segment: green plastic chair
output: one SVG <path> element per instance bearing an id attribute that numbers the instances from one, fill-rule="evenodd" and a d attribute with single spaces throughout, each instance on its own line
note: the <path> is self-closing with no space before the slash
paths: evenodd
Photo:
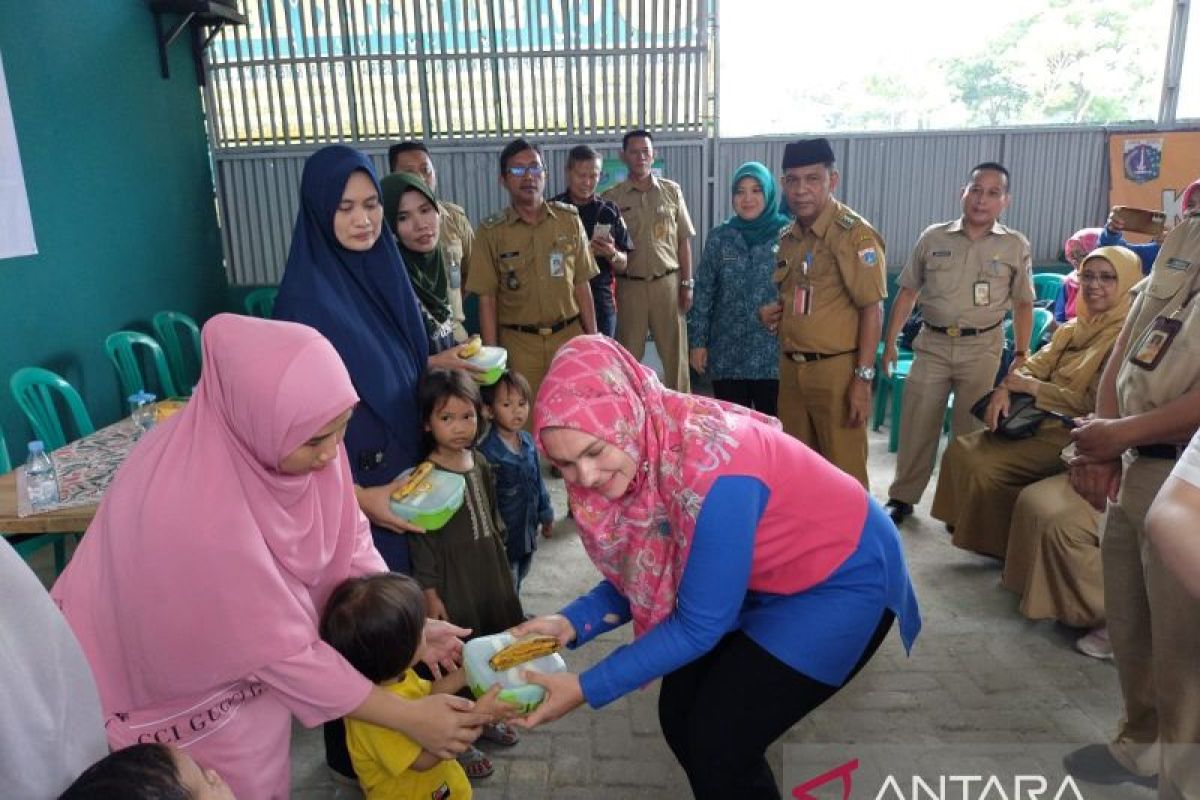
<path id="1" fill-rule="evenodd" d="M 26 367 L 17 370 L 10 379 L 10 388 L 17 404 L 28 420 L 37 438 L 43 441 L 48 452 L 66 445 L 68 441 L 55 400 L 55 394 L 65 404 L 76 431 L 76 438 L 93 433 L 95 428 L 79 394 L 68 382 L 53 372 L 39 367 Z"/>
<path id="2" fill-rule="evenodd" d="M 278 293 L 278 287 L 264 287 L 252 291 L 244 297 L 244 306 L 248 315 L 266 319 L 272 318 L 274 304 Z"/>
<path id="3" fill-rule="evenodd" d="M 884 347 L 882 341 L 877 349 L 876 365 L 876 377 L 873 401 L 872 430 L 878 431 L 885 420 L 889 406 L 889 397 L 895 390 L 895 371 L 891 378 L 884 374 L 882 358 Z M 912 351 L 905 348 L 897 348 L 897 372 L 901 365 L 906 363 L 910 366 L 914 355 Z M 897 427 L 895 420 L 892 427 Z M 907 376 L 907 366 L 904 371 Z"/>
<path id="4" fill-rule="evenodd" d="M 1033 311 L 1033 321 L 1031 333 L 1030 351 L 1035 351 L 1040 348 L 1045 333 L 1048 327 L 1053 321 L 1053 314 L 1050 310 L 1042 308 L 1035 308 Z"/>
<path id="5" fill-rule="evenodd" d="M 109 335 L 105 341 L 105 350 L 117 370 L 123 396 L 127 397 L 148 388 L 142 371 L 142 367 L 134 348 L 139 347 L 143 348 L 149 353 L 154 365 L 160 390 L 159 399 L 178 395 L 162 348 L 151 336 L 133 331 L 118 331 Z"/>
<path id="6" fill-rule="evenodd" d="M 61 574 L 66 564 L 66 550 L 64 536 L 56 534 L 25 534 L 5 537 L 7 541 L 21 557 L 27 560 L 35 553 L 45 547 L 53 547 L 55 566 L 55 574 Z M 0 430 L 0 474 L 5 474 L 11 471 L 12 467 L 4 434 Z"/>
<path id="7" fill-rule="evenodd" d="M 1052 301 L 1056 300 L 1060 292 L 1065 276 L 1057 273 L 1038 273 L 1033 276 L 1033 280 L 1036 299 L 1040 301 Z"/>
<path id="8" fill-rule="evenodd" d="M 166 356 L 176 387 L 185 392 L 196 384 L 202 360 L 200 330 L 195 320 L 182 312 L 170 311 L 159 311 L 152 317 L 152 326 Z"/>

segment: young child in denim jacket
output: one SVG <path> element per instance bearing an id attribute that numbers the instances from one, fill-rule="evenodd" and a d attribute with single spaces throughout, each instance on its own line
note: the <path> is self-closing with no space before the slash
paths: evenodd
<path id="1" fill-rule="evenodd" d="M 554 514 L 541 473 L 533 439 L 523 428 L 528 418 L 533 399 L 530 385 L 522 374 L 509 370 L 495 384 L 482 388 L 485 414 L 492 424 L 479 448 L 496 472 L 499 513 L 508 531 L 506 546 L 508 559 L 517 591 L 530 569 L 539 526 L 544 537 L 552 536 Z"/>

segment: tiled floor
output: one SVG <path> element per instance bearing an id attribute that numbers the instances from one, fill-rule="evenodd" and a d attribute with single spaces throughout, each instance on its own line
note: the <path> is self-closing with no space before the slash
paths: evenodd
<path id="1" fill-rule="evenodd" d="M 1015 775 L 1024 776 L 1026 791 L 1045 781 L 1047 799 L 1062 789 L 1061 755 L 1082 743 L 1105 741 L 1117 722 L 1119 697 L 1114 667 L 1076 653 L 1071 645 L 1078 632 L 1051 623 L 1027 621 L 1016 613 L 1016 598 L 999 587 L 999 563 L 953 549 L 942 526 L 927 517 L 933 488 L 901 531 L 924 617 L 924 630 L 910 658 L 894 633 L 860 676 L 831 701 L 797 725 L 768 752 L 785 797 L 794 787 L 840 766 L 855 763 L 852 798 L 1021 797 Z M 497 768 L 494 776 L 478 783 L 475 795 L 483 800 L 506 798 L 672 798 L 689 796 L 685 781 L 660 735 L 656 715 L 657 687 L 652 685 L 601 710 L 581 709 L 556 723 L 528 733 L 518 746 L 502 751 L 490 747 Z M 522 598 L 528 613 L 550 613 L 595 583 L 599 576 L 586 558 L 572 524 L 566 520 L 538 552 Z M 320 731 L 296 727 L 293 739 L 293 796 L 299 798 L 356 798 L 357 790 L 332 783 L 325 769 Z M 895 460 L 886 450 L 886 430 L 871 437 L 871 477 L 877 498 L 887 491 Z M 622 631 L 566 656 L 573 670 L 584 669 L 626 638 Z M 1106 790 L 1080 784 L 1080 798 L 1145 798 L 1154 793 L 1128 785 Z M 841 798 L 840 778 L 810 791 L 813 798 Z M 560 519 L 566 509 L 562 481 L 551 480 L 551 490 Z M 48 556 L 42 553 L 36 563 L 42 576 L 48 576 Z M 915 784 L 918 779 L 931 788 L 928 794 Z M 986 790 L 989 777 L 1001 784 Z M 1060 797 L 1076 798 L 1069 788 Z"/>

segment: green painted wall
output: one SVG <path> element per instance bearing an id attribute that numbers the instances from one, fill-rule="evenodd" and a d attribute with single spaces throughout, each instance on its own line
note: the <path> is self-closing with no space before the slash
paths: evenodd
<path id="1" fill-rule="evenodd" d="M 200 98 L 186 34 L 171 46 L 171 80 L 160 78 L 152 17 L 144 0 L 72 0 L 66 3 L 0 0 L 0 46 L 38 248 L 36 256 L 0 260 L 0 423 L 15 462 L 21 461 L 31 432 L 8 390 L 9 375 L 21 365 L 39 365 L 60 373 L 79 389 L 97 426 L 112 422 L 124 413 L 114 370 L 101 348 L 106 334 L 125 327 L 149 332 L 149 318 L 160 309 L 176 309 L 202 320 L 224 306 L 227 292 Z"/>

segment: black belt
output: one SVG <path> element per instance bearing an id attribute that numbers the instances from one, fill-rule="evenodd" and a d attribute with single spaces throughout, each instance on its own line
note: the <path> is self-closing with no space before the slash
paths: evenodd
<path id="1" fill-rule="evenodd" d="M 785 353 L 785 356 L 794 362 L 799 363 L 803 363 L 811 361 L 816 361 L 833 358 L 856 352 L 855 349 L 841 352 L 828 354 L 812 352 L 801 352 L 795 351 Z"/>
<path id="2" fill-rule="evenodd" d="M 658 275 L 647 277 L 637 276 L 620 273 L 614 273 L 617 279 L 651 282 L 658 280 L 668 275 L 674 274 L 677 270 L 674 270 Z"/>
<path id="3" fill-rule="evenodd" d="M 1001 325 L 1002 321 L 985 328 L 961 328 L 956 326 L 942 327 L 933 325 L 927 322 L 923 324 L 928 328 L 936 332 L 944 334 L 951 337 L 964 337 L 975 336 L 993 330 Z"/>
<path id="4" fill-rule="evenodd" d="M 1178 460 L 1185 448 L 1184 445 L 1171 444 L 1159 443 L 1161 444 L 1142 445 L 1135 448 L 1139 456 L 1151 458 L 1173 460 Z"/>
<path id="5" fill-rule="evenodd" d="M 575 315 L 548 326 L 527 325 L 513 324 L 502 324 L 501 327 L 522 332 L 545 336 L 549 336 L 562 330 L 570 325 L 579 319 L 579 315 Z"/>

